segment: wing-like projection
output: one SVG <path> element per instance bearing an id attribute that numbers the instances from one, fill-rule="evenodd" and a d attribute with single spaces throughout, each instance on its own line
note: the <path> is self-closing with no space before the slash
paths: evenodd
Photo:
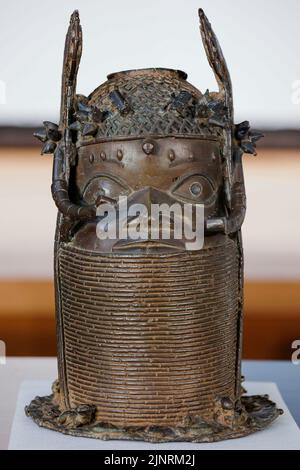
<path id="1" fill-rule="evenodd" d="M 221 47 L 208 19 L 202 9 L 199 9 L 200 26 L 200 30 L 208 61 L 213 70 L 219 87 L 219 91 L 227 111 L 227 118 L 226 126 L 224 131 L 225 135 L 224 155 L 225 161 L 225 172 L 224 176 L 225 184 L 225 194 L 228 207 L 230 210 L 231 204 L 232 167 L 232 141 L 234 126 L 233 99 L 232 86 L 230 75 Z"/>
<path id="2" fill-rule="evenodd" d="M 62 79 L 61 113 L 60 114 L 60 128 L 63 129 L 67 127 L 70 123 L 71 113 L 73 109 L 74 98 L 76 90 L 77 75 L 81 57 L 82 49 L 82 31 L 80 23 L 79 13 L 76 9 L 71 16 L 70 23 L 67 34 L 65 44 Z"/>
<path id="3" fill-rule="evenodd" d="M 59 131 L 62 136 L 62 139 L 57 146 L 54 154 L 52 190 L 52 196 L 61 214 L 70 219 L 77 220 L 92 218 L 96 216 L 96 210 L 95 206 L 86 206 L 75 204 L 70 200 L 69 191 L 69 186 L 70 166 L 74 161 L 76 154 L 76 148 L 72 141 L 72 131 L 70 127 L 74 119 L 74 101 L 75 97 L 77 76 L 82 50 L 82 33 L 78 11 L 74 11 L 71 16 L 70 25 L 67 33 L 65 45 L 63 70 L 62 79 L 62 87 L 61 110 Z"/>
<path id="4" fill-rule="evenodd" d="M 210 65 L 213 70 L 219 86 L 220 92 L 224 97 L 231 121 L 233 121 L 233 109 L 232 86 L 230 74 L 221 48 L 218 40 L 207 17 L 202 9 L 199 10 L 200 25 L 200 29 L 203 42 Z"/>

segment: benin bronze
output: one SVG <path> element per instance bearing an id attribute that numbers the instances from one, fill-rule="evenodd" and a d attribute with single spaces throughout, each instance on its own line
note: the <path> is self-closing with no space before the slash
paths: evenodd
<path id="1" fill-rule="evenodd" d="M 234 125 L 231 79 L 219 43 L 203 11 L 199 10 L 201 35 L 209 62 L 217 80 L 219 91 L 202 93 L 189 83 L 185 72 L 159 68 L 125 71 L 109 75 L 107 80 L 87 97 L 76 93 L 76 81 L 82 49 L 82 34 L 78 12 L 72 14 L 66 40 L 63 69 L 60 125 L 45 121 L 43 130 L 35 134 L 43 143 L 42 154 L 54 154 L 52 192 L 58 211 L 55 245 L 55 285 L 58 359 L 58 378 L 49 397 L 36 397 L 25 411 L 38 425 L 67 434 L 104 439 L 129 439 L 155 442 L 174 441 L 209 442 L 244 436 L 267 427 L 281 412 L 267 396 L 246 396 L 242 385 L 241 364 L 243 321 L 243 255 L 241 229 L 247 209 L 242 164 L 243 153 L 256 155 L 256 143 L 263 135 L 251 130 L 248 121 Z M 118 236 L 111 240 L 98 237 L 99 206 L 118 208 L 120 196 L 127 197 L 128 206 L 135 204 L 190 204 L 204 206 L 204 243 L 200 250 L 186 250 L 186 239 L 125 239 Z"/>

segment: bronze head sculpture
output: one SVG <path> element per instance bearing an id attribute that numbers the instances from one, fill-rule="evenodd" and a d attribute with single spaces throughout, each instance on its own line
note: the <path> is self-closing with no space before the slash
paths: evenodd
<path id="1" fill-rule="evenodd" d="M 219 86 L 219 92 L 203 94 L 189 83 L 184 72 L 166 69 L 133 70 L 113 74 L 88 97 L 76 94 L 76 80 L 82 48 L 82 35 L 78 12 L 73 12 L 66 40 L 63 71 L 60 125 L 44 122 L 45 130 L 35 135 L 44 143 L 42 153 L 54 153 L 52 194 L 58 210 L 55 252 L 56 311 L 59 377 L 50 396 L 33 400 L 25 410 L 39 425 L 68 434 L 106 439 L 139 439 L 156 442 L 169 441 L 207 442 L 243 436 L 268 426 L 281 412 L 266 396 L 245 397 L 241 382 L 241 358 L 243 319 L 243 257 L 241 233 L 246 207 L 242 162 L 243 153 L 255 154 L 256 143 L 262 135 L 250 130 L 249 122 L 234 125 L 231 79 L 220 46 L 204 13 L 200 10 L 200 29 L 207 56 Z M 102 239 L 97 236 L 98 208 L 103 204 L 117 208 L 120 196 L 126 196 L 129 204 L 189 203 L 204 206 L 204 246 L 196 251 L 186 250 L 186 240 L 121 239 Z"/>

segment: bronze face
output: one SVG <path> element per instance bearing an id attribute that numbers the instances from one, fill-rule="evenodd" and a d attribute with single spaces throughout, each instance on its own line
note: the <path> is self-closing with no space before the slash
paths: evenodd
<path id="1" fill-rule="evenodd" d="M 161 138 L 156 139 L 109 142 L 82 147 L 79 152 L 78 165 L 74 182 L 78 190 L 77 197 L 87 205 L 99 204 L 103 201 L 113 204 L 117 207 L 120 196 L 128 196 L 128 206 L 138 203 L 143 204 L 148 208 L 150 214 L 151 204 L 159 204 L 168 203 L 170 207 L 173 203 L 198 205 L 202 203 L 205 207 L 205 218 L 224 217 L 224 208 L 222 204 L 222 187 L 223 179 L 221 169 L 221 157 L 219 143 L 215 141 L 191 139 Z M 127 248 L 132 250 L 136 247 L 146 249 L 152 252 L 158 247 L 162 252 L 162 243 L 142 243 L 138 241 L 134 243 L 119 243 L 118 238 L 114 241 L 102 241 L 97 238 L 95 225 L 98 221 L 94 220 L 84 225 L 76 234 L 74 243 L 102 252 L 114 251 Z M 184 239 L 175 243 L 163 243 L 168 252 L 172 249 L 185 249 L 185 243 Z"/>
<path id="2" fill-rule="evenodd" d="M 208 442 L 243 436 L 264 428 L 281 413 L 267 397 L 245 397 L 242 386 L 241 359 L 243 320 L 243 255 L 241 231 L 246 209 L 246 201 L 242 163 L 242 153 L 256 154 L 256 143 L 262 135 L 250 130 L 249 122 L 234 125 L 231 79 L 219 43 L 204 13 L 200 10 L 200 29 L 206 52 L 219 86 L 219 92 L 203 94 L 189 83 L 184 72 L 166 69 L 144 69 L 113 74 L 88 97 L 76 94 L 76 81 L 82 46 L 82 35 L 78 12 L 73 12 L 66 41 L 63 70 L 61 116 L 59 126 L 45 121 L 45 130 L 36 134 L 43 143 L 43 153 L 54 153 L 52 194 L 59 211 L 55 243 L 55 275 L 59 378 L 50 397 L 37 397 L 25 410 L 39 425 L 71 435 L 110 439 L 141 439 L 154 442 L 171 441 Z M 121 213 L 119 197 L 127 195 L 129 206 L 141 202 L 147 207 L 156 204 L 190 203 L 195 208 L 204 205 L 204 244 L 202 250 L 188 251 L 185 238 L 178 240 L 126 239 L 100 240 L 97 234 L 100 207 L 114 207 Z"/>

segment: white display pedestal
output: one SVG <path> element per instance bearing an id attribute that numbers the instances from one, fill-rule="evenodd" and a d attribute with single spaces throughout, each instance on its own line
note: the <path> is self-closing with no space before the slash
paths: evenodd
<path id="1" fill-rule="evenodd" d="M 105 441 L 68 436 L 46 429 L 38 427 L 31 419 L 25 416 L 24 407 L 36 396 L 49 395 L 51 390 L 51 381 L 26 381 L 21 384 L 9 444 L 9 450 L 57 450 L 128 450 L 136 450 L 140 449 L 147 450 L 234 450 L 300 450 L 300 430 L 295 422 L 274 383 L 266 383 L 246 382 L 245 386 L 249 395 L 268 394 L 271 400 L 275 401 L 278 407 L 284 409 L 284 415 L 280 416 L 270 427 L 262 431 L 240 439 L 231 440 L 209 444 L 179 443 L 172 443 L 154 444 L 142 442 L 126 441 Z"/>

